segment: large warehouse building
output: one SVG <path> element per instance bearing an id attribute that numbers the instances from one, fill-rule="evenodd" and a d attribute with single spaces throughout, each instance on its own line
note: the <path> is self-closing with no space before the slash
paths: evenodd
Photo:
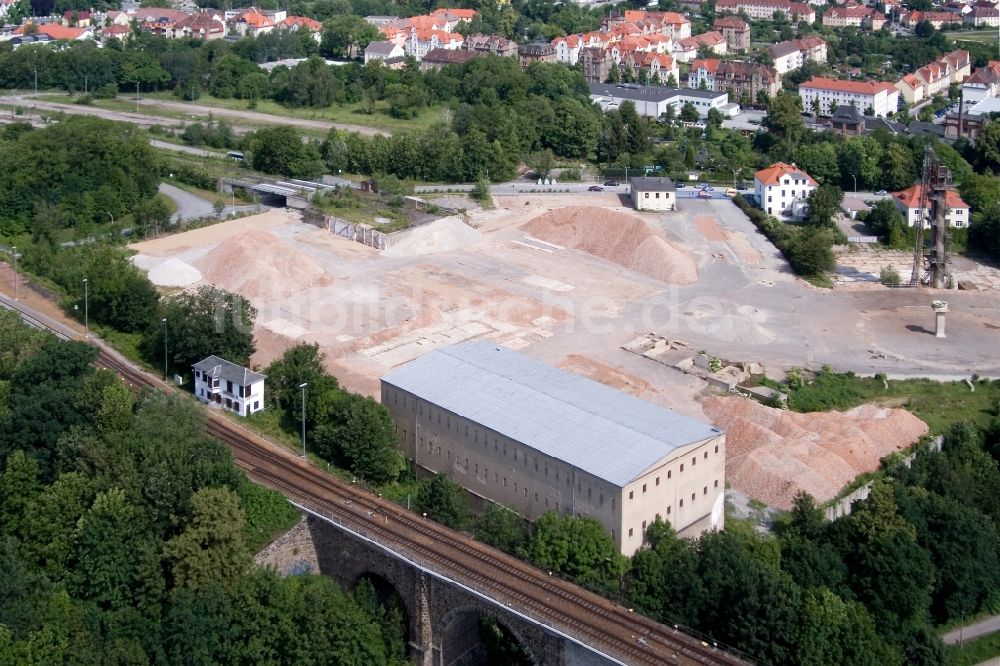
<path id="1" fill-rule="evenodd" d="M 435 350 L 382 377 L 380 398 L 395 420 L 400 443 L 406 455 L 425 471 L 441 472 L 483 498 L 513 507 L 532 521 L 549 509 L 560 515 L 591 516 L 600 522 L 623 554 L 631 555 L 642 545 L 646 527 L 658 516 L 670 522 L 681 536 L 695 536 L 705 530 L 723 527 L 724 504 L 725 438 L 719 430 L 585 378 L 555 368 L 495 344 L 477 341 Z"/>

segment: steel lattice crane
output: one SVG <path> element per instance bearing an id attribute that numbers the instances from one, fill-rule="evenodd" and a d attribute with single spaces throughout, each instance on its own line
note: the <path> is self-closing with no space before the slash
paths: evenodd
<path id="1" fill-rule="evenodd" d="M 947 192 L 953 189 L 950 170 L 943 165 L 933 149 L 927 145 L 924 155 L 918 218 L 916 222 L 916 233 L 913 264 L 910 282 L 911 286 L 931 286 L 935 288 L 947 288 L 951 282 L 951 273 L 948 247 L 950 236 L 948 232 L 947 215 L 948 211 Z M 930 232 L 930 247 L 925 249 L 925 225 Z"/>

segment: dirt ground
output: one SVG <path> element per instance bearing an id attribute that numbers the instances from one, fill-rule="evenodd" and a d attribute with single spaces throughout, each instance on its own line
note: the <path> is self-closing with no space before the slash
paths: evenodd
<path id="1" fill-rule="evenodd" d="M 683 200 L 677 213 L 636 213 L 613 194 L 589 196 L 585 208 L 577 195 L 495 195 L 495 210 L 469 212 L 467 229 L 429 225 L 411 235 L 396 253 L 381 252 L 300 222 L 296 215 L 277 211 L 135 245 L 137 264 L 159 279 L 200 277 L 186 286 L 212 281 L 245 294 L 258 309 L 255 364 L 263 366 L 297 342 L 319 343 L 329 368 L 347 388 L 377 397 L 381 375 L 433 349 L 471 339 L 488 339 L 693 417 L 709 420 L 704 383 L 669 366 L 625 352 L 622 346 L 647 332 L 686 342 L 692 355 L 702 350 L 728 360 L 761 362 L 770 376 L 779 376 L 788 366 L 832 367 L 862 373 L 885 372 L 892 376 L 1000 376 L 1000 294 L 993 292 L 936 292 L 922 289 L 890 290 L 877 285 L 864 290 L 819 290 L 794 277 L 780 254 L 728 200 Z M 786 454 L 764 455 L 763 450 L 749 457 L 760 470 L 733 485 L 753 495 Z M 835 487 L 854 467 L 837 464 L 837 475 L 824 472 L 830 453 L 806 448 L 799 462 Z M 947 339 L 934 338 L 931 301 L 942 297 L 951 302 Z M 663 251 L 634 263 L 635 249 L 651 237 Z M 572 233 L 550 235 L 552 223 L 571 215 Z M 847 421 L 814 433 L 816 437 L 851 430 Z M 435 251 L 435 238 L 444 238 L 446 250 Z M 858 421 L 869 417 L 853 415 L 836 418 Z"/>

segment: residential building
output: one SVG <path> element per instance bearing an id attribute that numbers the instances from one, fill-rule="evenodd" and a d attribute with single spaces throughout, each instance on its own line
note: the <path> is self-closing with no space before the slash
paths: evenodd
<path id="1" fill-rule="evenodd" d="M 517 57 L 517 45 L 515 41 L 496 35 L 486 35 L 478 34 L 466 37 L 462 45 L 465 50 L 484 55 L 494 55 L 502 57 Z"/>
<path id="2" fill-rule="evenodd" d="M 591 100 L 599 104 L 603 110 L 617 109 L 623 101 L 631 101 L 635 105 L 637 114 L 657 119 L 671 106 L 678 115 L 684 105 L 690 103 L 698 112 L 701 118 L 707 117 L 708 111 L 713 108 L 719 109 L 724 116 L 738 112 L 738 105 L 729 105 L 729 95 L 725 92 L 718 92 L 660 86 L 652 86 L 633 84 L 612 84 L 590 83 L 589 87 Z"/>
<path id="3" fill-rule="evenodd" d="M 968 25 L 976 27 L 996 27 L 1000 26 L 1000 8 L 993 6 L 989 7 L 974 7 L 971 12 L 965 15 L 963 20 Z"/>
<path id="4" fill-rule="evenodd" d="M 551 43 L 539 42 L 520 46 L 518 50 L 518 56 L 519 64 L 522 69 L 526 69 L 532 64 L 536 62 L 556 62 L 555 51 Z"/>
<path id="5" fill-rule="evenodd" d="M 65 12 L 62 17 L 62 25 L 69 27 L 75 27 L 82 28 L 91 27 L 92 23 L 92 15 L 90 11 L 82 10 L 70 10 Z"/>
<path id="6" fill-rule="evenodd" d="M 425 29 L 411 28 L 408 37 L 403 45 L 405 53 L 419 61 L 429 52 L 436 49 L 457 50 L 461 48 L 464 40 L 462 34 L 434 29 Z"/>
<path id="7" fill-rule="evenodd" d="M 632 201 L 635 210 L 670 211 L 676 210 L 676 190 L 673 182 L 670 178 L 656 177 L 634 177 L 629 180 Z"/>
<path id="8" fill-rule="evenodd" d="M 631 69 L 634 80 L 639 80 L 654 84 L 670 84 L 672 78 L 673 85 L 677 83 L 679 75 L 678 65 L 670 55 L 650 52 L 642 53 L 630 53 L 625 64 Z"/>
<path id="9" fill-rule="evenodd" d="M 85 28 L 66 27 L 57 23 L 48 23 L 36 25 L 30 22 L 21 24 L 12 34 L 16 36 L 23 35 L 27 26 L 31 25 L 35 25 L 34 36 L 39 36 L 44 35 L 50 41 L 71 41 L 85 39 L 92 36 L 90 31 Z"/>
<path id="10" fill-rule="evenodd" d="M 115 10 L 108 10 L 105 15 L 105 20 L 102 25 L 129 26 L 132 19 L 127 12 Z"/>
<path id="11" fill-rule="evenodd" d="M 588 83 L 602 84 L 608 79 L 613 63 L 612 57 L 605 48 L 598 47 L 585 47 L 580 50 L 579 61 L 582 65 L 583 73 L 585 78 Z"/>
<path id="12" fill-rule="evenodd" d="M 708 90 L 717 92 L 726 91 L 729 97 L 742 103 L 757 104 L 759 93 L 764 92 L 770 99 L 780 91 L 780 78 L 775 68 L 748 61 L 733 61 L 713 59 L 696 59 L 691 64 L 688 81 L 689 88 L 701 88 L 703 83 Z"/>
<path id="13" fill-rule="evenodd" d="M 364 54 L 364 63 L 366 64 L 372 60 L 387 61 L 394 59 L 405 57 L 405 52 L 403 48 L 400 44 L 387 41 L 372 41 L 366 48 Z"/>
<path id="14" fill-rule="evenodd" d="M 946 115 L 944 121 L 945 137 L 951 139 L 963 137 L 973 141 L 977 140 L 983 128 L 992 121 L 996 114 L 1000 114 L 1000 97 L 985 97 L 970 107 L 963 107 L 959 113 L 951 113 Z"/>
<path id="15" fill-rule="evenodd" d="M 936 11 L 926 11 L 916 10 L 901 15 L 900 22 L 905 26 L 912 29 L 921 21 L 927 21 L 937 29 L 941 29 L 946 26 L 953 27 L 961 26 L 964 19 L 960 14 Z"/>
<path id="16" fill-rule="evenodd" d="M 289 16 L 277 23 L 277 29 L 289 31 L 308 30 L 312 32 L 316 39 L 320 38 L 322 30 L 322 23 L 314 19 L 303 16 Z"/>
<path id="17" fill-rule="evenodd" d="M 233 32 L 242 36 L 256 36 L 273 31 L 275 27 L 275 19 L 254 7 L 252 7 L 238 14 L 230 20 L 230 26 Z"/>
<path id="18" fill-rule="evenodd" d="M 848 105 L 842 105 L 837 107 L 829 119 L 829 126 L 831 131 L 842 136 L 855 136 L 862 135 L 865 131 L 865 117 L 856 107 Z"/>
<path id="19" fill-rule="evenodd" d="M 799 86 L 799 93 L 804 111 L 811 112 L 817 104 L 819 115 L 830 115 L 835 108 L 842 105 L 853 105 L 865 114 L 881 117 L 895 113 L 898 108 L 899 92 L 891 82 L 867 82 L 838 80 L 815 76 Z"/>
<path id="20" fill-rule="evenodd" d="M 914 73 L 906 75 L 895 84 L 907 104 L 914 104 L 937 95 L 947 95 L 951 83 L 961 83 L 970 75 L 971 69 L 969 51 L 957 50 L 946 54 L 936 61 L 917 69 Z"/>
<path id="21" fill-rule="evenodd" d="M 473 58 L 479 57 L 483 54 L 462 49 L 455 50 L 436 48 L 426 53 L 421 60 L 421 71 L 436 70 L 440 70 L 443 66 L 453 64 L 461 64 Z"/>
<path id="22" fill-rule="evenodd" d="M 552 42 L 555 53 L 556 61 L 572 66 L 578 62 L 581 49 L 583 48 L 583 43 L 581 37 L 577 35 L 568 35 L 568 36 L 556 38 Z"/>
<path id="23" fill-rule="evenodd" d="M 926 218 L 930 213 L 928 200 L 922 200 L 922 184 L 918 183 L 905 190 L 891 194 L 898 208 L 906 220 L 908 226 L 913 227 L 922 219 L 924 228 L 930 228 L 930 221 Z M 946 220 L 949 227 L 961 228 L 969 226 L 971 219 L 971 211 L 969 205 L 963 201 L 955 191 L 947 190 L 945 200 L 945 204 L 947 209 Z"/>
<path id="24" fill-rule="evenodd" d="M 127 26 L 113 24 L 101 29 L 101 39 L 116 38 L 120 40 L 126 40 L 132 33 L 132 29 Z"/>
<path id="25" fill-rule="evenodd" d="M 715 19 L 713 26 L 716 30 L 720 31 L 726 40 L 727 48 L 730 53 L 742 53 L 747 51 L 750 47 L 751 36 L 749 24 L 739 18 L 732 16 L 725 16 Z"/>
<path id="26" fill-rule="evenodd" d="M 807 210 L 807 200 L 810 193 L 818 187 L 817 182 L 807 173 L 793 164 L 778 162 L 755 173 L 755 196 L 760 206 L 767 214 L 779 217 L 801 218 Z"/>
<path id="27" fill-rule="evenodd" d="M 697 58 L 698 51 L 700 44 L 696 38 L 687 38 L 674 40 L 672 47 L 672 55 L 675 60 L 686 63 L 691 62 Z"/>
<path id="28" fill-rule="evenodd" d="M 656 25 L 661 33 L 667 35 L 675 40 L 691 36 L 691 23 L 685 16 L 677 12 L 659 12 L 640 10 L 626 10 L 623 16 L 624 23 L 641 24 L 645 22 L 648 26 Z"/>
<path id="29" fill-rule="evenodd" d="M 215 405 L 243 416 L 248 416 L 264 409 L 264 392 L 265 376 L 213 355 L 194 365 L 194 395 L 202 402 Z"/>
<path id="30" fill-rule="evenodd" d="M 823 63 L 827 62 L 827 46 L 826 41 L 818 37 L 808 37 L 801 39 L 791 40 L 777 43 L 767 49 L 767 53 L 772 59 L 774 68 L 780 76 L 802 66 L 808 61 Z"/>
<path id="31" fill-rule="evenodd" d="M 1000 97 L 1000 61 L 989 61 L 987 65 L 979 68 L 968 78 L 962 83 L 962 98 L 964 107 L 971 107 L 987 97 Z"/>
<path id="32" fill-rule="evenodd" d="M 776 12 L 782 12 L 790 22 L 795 23 L 802 21 L 812 24 L 816 19 L 815 9 L 806 4 L 799 2 L 790 2 L 786 0 L 717 0 L 716 7 L 716 12 L 737 14 L 743 11 L 750 19 L 763 20 L 772 20 Z"/>
<path id="33" fill-rule="evenodd" d="M 876 31 L 881 29 L 886 21 L 885 15 L 871 7 L 854 4 L 843 6 L 833 6 L 824 13 L 822 19 L 822 25 L 829 27 L 844 27 L 851 26 Z"/>
<path id="34" fill-rule="evenodd" d="M 178 38 L 182 37 L 209 40 L 219 39 L 225 37 L 225 27 L 220 14 L 207 10 L 187 17 L 174 24 L 174 37 Z"/>
<path id="35" fill-rule="evenodd" d="M 673 526 L 680 537 L 694 537 L 706 530 L 724 527 L 725 435 L 715 428 L 578 375 L 548 365 L 490 342 L 474 341 L 435 350 L 381 377 L 381 401 L 394 419 L 401 449 L 421 471 L 444 474 L 481 498 L 510 507 L 531 521 L 550 510 L 559 516 L 590 517 L 599 522 L 622 554 L 631 555 L 643 545 L 646 528 L 659 517 Z"/>
<path id="36" fill-rule="evenodd" d="M 714 54 L 719 55 L 723 55 L 727 54 L 727 43 L 725 38 L 720 31 L 709 31 L 693 37 L 698 43 L 699 47 L 703 47 Z"/>

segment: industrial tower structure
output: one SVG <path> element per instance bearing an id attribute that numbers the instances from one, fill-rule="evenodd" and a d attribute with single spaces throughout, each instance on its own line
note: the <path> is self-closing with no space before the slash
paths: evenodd
<path id="1" fill-rule="evenodd" d="M 910 284 L 917 287 L 927 285 L 937 288 L 947 288 L 951 281 L 950 260 L 948 250 L 949 233 L 946 216 L 948 211 L 946 197 L 948 191 L 953 189 L 950 170 L 943 165 L 933 149 L 927 145 L 924 155 L 920 197 L 920 211 L 915 228 L 915 240 L 914 257 Z M 925 248 L 924 237 L 925 226 L 929 227 L 931 238 L 930 248 Z"/>

